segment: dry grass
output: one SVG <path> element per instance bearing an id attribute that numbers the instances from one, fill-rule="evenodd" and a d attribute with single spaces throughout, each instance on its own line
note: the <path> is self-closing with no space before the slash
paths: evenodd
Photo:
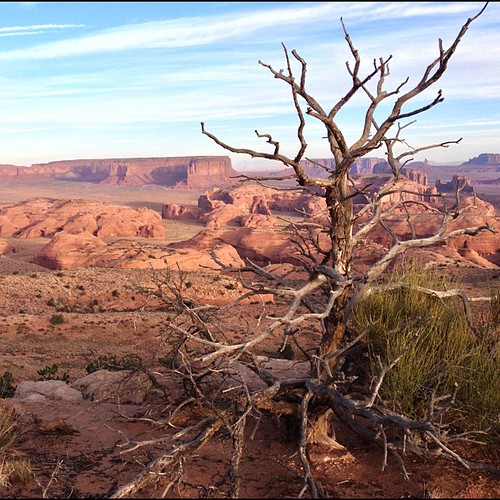
<path id="1" fill-rule="evenodd" d="M 493 441 L 498 442 L 500 435 L 500 424 L 498 420 L 498 409 L 500 405 L 500 340 L 498 336 L 498 325 L 491 313 L 474 333 L 469 326 L 461 302 L 457 299 L 443 300 L 419 293 L 415 287 L 420 286 L 442 290 L 453 287 L 444 276 L 438 277 L 418 270 L 417 264 L 399 270 L 392 279 L 406 283 L 410 288 L 375 294 L 359 306 L 354 318 L 355 328 L 361 331 L 367 324 L 370 329 L 367 342 L 371 365 L 371 377 L 378 371 L 377 356 L 388 364 L 404 352 L 403 357 L 387 375 L 381 393 L 384 399 L 393 402 L 397 409 L 416 418 L 426 418 L 432 396 L 441 397 L 454 393 L 454 386 L 458 383 L 458 391 L 453 412 L 455 419 L 470 430 L 488 430 Z M 491 303 L 498 306 L 498 300 Z"/>
<path id="2" fill-rule="evenodd" d="M 31 465 L 28 459 L 12 457 L 13 446 L 19 434 L 18 422 L 18 418 L 14 411 L 1 408 L 0 411 L 0 489 L 9 487 L 15 481 L 20 481 L 22 482 L 30 480 L 33 476 Z"/>

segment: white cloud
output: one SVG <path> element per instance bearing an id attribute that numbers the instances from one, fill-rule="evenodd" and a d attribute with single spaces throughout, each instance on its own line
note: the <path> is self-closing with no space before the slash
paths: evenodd
<path id="1" fill-rule="evenodd" d="M 409 3 L 393 2 L 389 3 L 381 2 L 362 3 L 358 2 L 328 2 L 309 5 L 305 4 L 288 4 L 284 7 L 242 13 L 200 17 L 196 16 L 177 19 L 125 25 L 105 30 L 85 36 L 41 44 L 27 48 L 2 52 L 0 56 L 1 60 L 20 59 L 44 59 L 138 49 L 191 47 L 209 44 L 235 37 L 252 34 L 265 29 L 279 30 L 287 26 L 313 26 L 317 23 L 327 24 L 334 21 L 338 22 L 341 15 L 351 22 L 355 20 L 366 22 L 379 19 L 404 18 L 415 16 L 469 12 L 477 11 L 477 6 L 463 3 L 444 5 L 432 9 Z"/>
<path id="2" fill-rule="evenodd" d="M 34 31 L 38 32 L 42 31 L 72 28 L 80 28 L 86 26 L 83 24 L 40 24 L 38 25 L 14 26 L 0 28 L 0 33 L 12 33 L 14 34 L 18 32 L 29 32 Z"/>

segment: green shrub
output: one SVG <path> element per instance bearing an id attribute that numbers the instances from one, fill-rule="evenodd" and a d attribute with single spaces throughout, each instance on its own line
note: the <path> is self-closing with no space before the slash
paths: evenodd
<path id="1" fill-rule="evenodd" d="M 99 370 L 106 369 L 106 370 L 115 371 L 137 369 L 143 364 L 140 357 L 132 355 L 119 358 L 115 355 L 100 355 L 97 359 L 88 363 L 85 370 L 89 374 Z"/>
<path id="2" fill-rule="evenodd" d="M 53 314 L 51 317 L 50 322 L 52 325 L 56 325 L 64 323 L 64 318 L 62 314 Z"/>
<path id="3" fill-rule="evenodd" d="M 16 388 L 13 384 L 14 381 L 12 373 L 6 370 L 0 378 L 0 398 L 11 398 L 14 396 Z"/>
<path id="4" fill-rule="evenodd" d="M 39 377 L 36 381 L 59 380 L 68 383 L 69 381 L 69 375 L 65 372 L 61 375 L 58 374 L 59 367 L 56 363 L 51 366 L 47 366 L 37 371 Z"/>
<path id="5" fill-rule="evenodd" d="M 379 395 L 386 401 L 390 401 L 395 409 L 415 418 L 426 418 L 431 396 L 440 397 L 453 393 L 456 383 L 458 387 L 455 405 L 449 415 L 470 429 L 477 430 L 491 429 L 493 436 L 500 437 L 498 410 L 500 406 L 500 370 L 499 366 L 500 345 L 498 335 L 492 335 L 490 329 L 483 329 L 484 335 L 478 335 L 472 331 L 468 323 L 461 300 L 457 298 L 442 299 L 419 292 L 417 286 L 442 290 L 450 287 L 445 278 L 418 270 L 417 264 L 403 267 L 392 276 L 393 281 L 405 283 L 408 288 L 400 288 L 390 292 L 374 293 L 358 305 L 353 315 L 353 329 L 357 333 L 368 327 L 366 341 L 369 359 L 368 376 L 375 377 L 379 370 L 377 356 L 387 365 L 405 351 L 399 362 L 386 375 Z"/>

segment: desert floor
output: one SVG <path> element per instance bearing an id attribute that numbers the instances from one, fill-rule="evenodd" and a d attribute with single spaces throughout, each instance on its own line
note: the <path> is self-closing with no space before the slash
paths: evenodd
<path id="1" fill-rule="evenodd" d="M 163 333 L 168 311 L 150 310 L 147 290 L 151 288 L 151 276 L 142 270 L 89 269 L 53 271 L 29 263 L 31 258 L 44 240 L 15 241 L 17 253 L 0 259 L 0 372 L 11 371 L 16 381 L 37 379 L 37 370 L 55 364 L 73 380 L 86 375 L 85 366 L 100 355 L 123 355 L 138 354 L 146 360 L 165 347 Z M 0 400 L 0 406 L 16 409 L 22 432 L 14 446 L 17 456 L 30 458 L 36 480 L 0 489 L 0 498 L 104 498 L 134 477 L 161 449 L 123 453 L 124 438 L 141 439 L 158 436 L 165 431 L 152 425 L 148 419 L 164 416 L 165 403 L 152 397 L 140 405 L 85 401 L 77 403 L 24 403 L 11 399 Z M 314 471 L 331 497 L 344 498 L 498 498 L 500 494 L 499 478 L 485 471 L 471 470 L 443 458 L 425 459 L 409 455 L 405 458 L 410 480 L 404 481 L 399 465 L 389 457 L 388 467 L 382 472 L 383 451 L 363 442 L 339 423 L 335 432 L 339 442 L 349 448 L 350 453 L 319 455 L 313 461 Z M 263 419 L 254 434 L 249 428 L 242 465 L 242 496 L 248 498 L 272 498 L 297 497 L 302 487 L 302 470 L 290 429 L 283 420 Z M 198 193 L 186 191 L 167 191 L 159 187 L 116 188 L 70 183 L 62 189 L 58 182 L 57 197 L 94 199 L 133 206 L 146 205 L 158 211 L 164 201 L 196 204 Z M 169 498 L 221 497 L 222 493 L 213 486 L 223 472 L 231 448 L 221 437 L 216 437 L 185 468 L 185 482 L 167 492 Z M 481 296 L 500 279 L 500 270 L 459 268 L 452 270 L 466 292 L 472 296 Z M 54 196 L 54 185 L 30 185 L 21 190 L 2 186 L 0 203 L 10 203 L 37 196 Z M 210 274 L 194 273 L 190 278 L 193 293 L 203 296 L 219 286 L 220 293 L 230 294 L 230 290 L 215 282 Z M 237 338 L 244 322 L 260 313 L 260 304 L 237 306 L 229 316 L 235 327 L 229 334 Z M 470 459 L 499 466 L 498 452 L 467 444 L 456 449 Z M 179 241 L 197 233 L 201 226 L 165 221 L 168 241 Z M 72 312 L 64 312 L 64 324 L 54 325 L 49 320 L 56 310 L 52 304 L 65 301 L 75 304 Z M 278 340 L 262 345 L 261 355 L 276 356 L 279 344 Z M 160 497 L 165 483 L 139 494 L 142 498 Z"/>

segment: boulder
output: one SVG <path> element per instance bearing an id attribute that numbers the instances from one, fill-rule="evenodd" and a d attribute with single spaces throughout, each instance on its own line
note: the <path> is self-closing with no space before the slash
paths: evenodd
<path id="1" fill-rule="evenodd" d="M 151 384 L 145 375 L 128 370 L 118 371 L 98 370 L 76 381 L 70 385 L 75 390 L 82 394 L 84 399 L 96 402 L 102 402 L 102 401 L 139 404 L 143 402 L 147 395 L 151 390 Z"/>
<path id="2" fill-rule="evenodd" d="M 171 203 L 163 205 L 162 210 L 162 218 L 169 220 L 198 220 L 203 212 L 200 208 L 196 207 L 189 207 L 177 204 L 178 203 Z"/>
<path id="3" fill-rule="evenodd" d="M 104 242 L 86 230 L 82 233 L 74 234 L 63 232 L 56 234 L 49 243 L 40 249 L 33 259 L 34 263 L 50 269 L 70 269 L 87 266 L 90 259 L 101 249 L 107 247 Z"/>
<path id="4" fill-rule="evenodd" d="M 50 380 L 46 381 L 24 381 L 19 383 L 16 389 L 14 397 L 16 399 L 27 402 L 37 402 L 49 400 L 56 400 L 76 402 L 82 400 L 83 396 L 81 392 L 62 381 L 54 380 Z"/>

